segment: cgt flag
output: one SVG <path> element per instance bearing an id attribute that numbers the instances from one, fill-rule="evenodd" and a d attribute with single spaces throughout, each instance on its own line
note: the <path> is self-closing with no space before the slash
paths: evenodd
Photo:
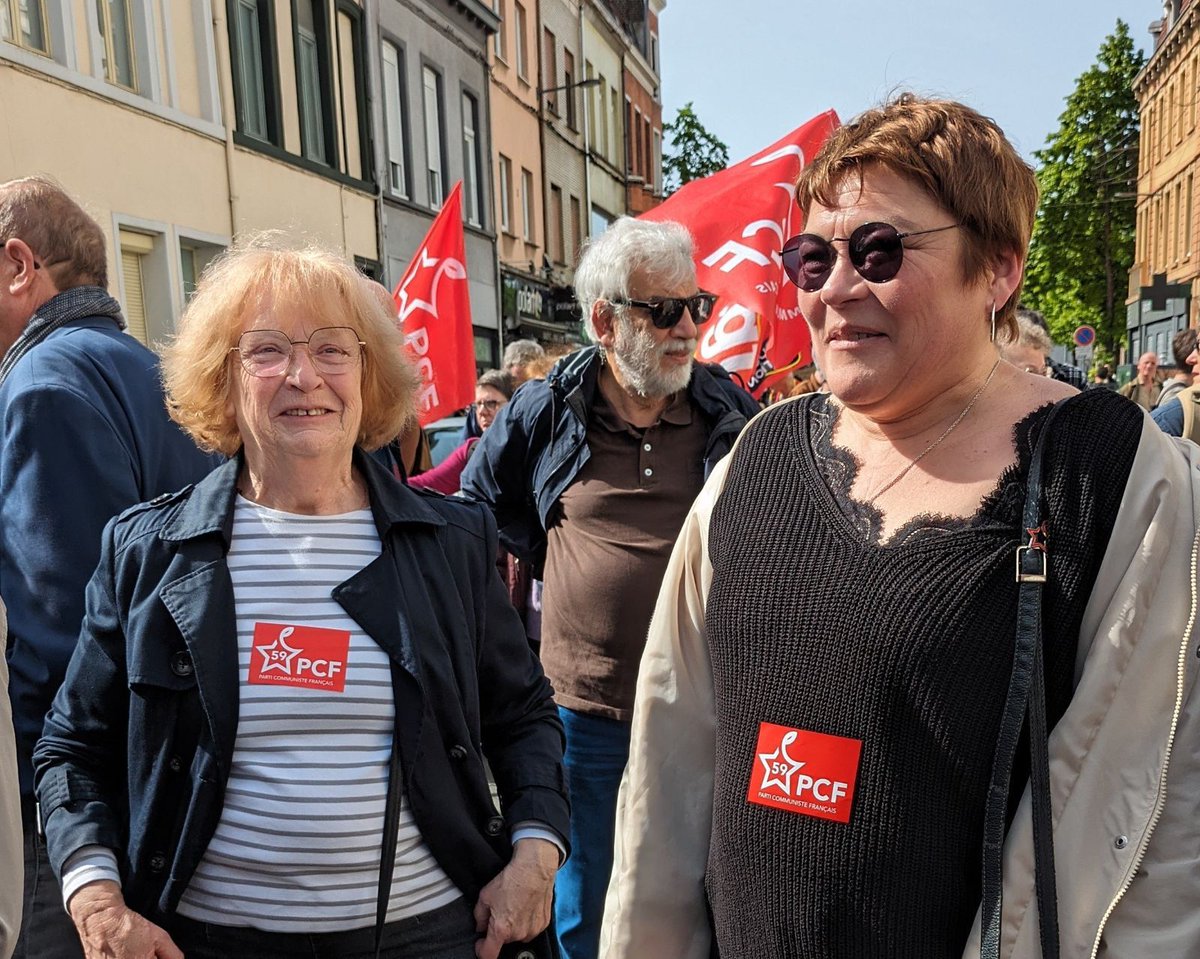
<path id="1" fill-rule="evenodd" d="M 422 427 L 469 404 L 474 396 L 475 368 L 474 344 L 469 301 L 461 204 L 461 181 L 454 187 L 393 294 L 405 343 L 417 364 L 421 380 L 417 401 L 418 419 Z"/>
<path id="2" fill-rule="evenodd" d="M 699 287 L 720 296 L 714 317 L 701 332 L 696 358 L 719 364 L 738 377 L 752 394 L 759 396 L 770 378 L 811 361 L 810 337 L 797 303 L 795 287 L 785 280 L 778 252 L 787 238 L 799 231 L 802 216 L 793 196 L 793 185 L 801 168 L 839 124 L 836 113 L 827 110 L 761 152 L 725 170 L 686 185 L 659 206 L 641 216 L 645 219 L 678 221 L 688 227 L 696 241 L 696 264 Z"/>

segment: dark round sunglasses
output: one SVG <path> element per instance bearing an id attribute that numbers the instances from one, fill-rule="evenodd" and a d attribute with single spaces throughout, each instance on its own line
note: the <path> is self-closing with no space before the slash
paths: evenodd
<path id="1" fill-rule="evenodd" d="M 846 242 L 850 262 L 859 275 L 871 283 L 885 283 L 896 277 L 903 262 L 904 240 L 909 237 L 958 228 L 961 223 L 919 231 L 899 232 L 891 224 L 871 221 L 856 228 L 848 238 L 836 237 L 829 240 L 815 234 L 807 233 L 793 237 L 784 244 L 781 254 L 784 270 L 789 280 L 804 292 L 816 292 L 824 286 L 833 270 L 837 256 L 833 242 Z"/>
<path id="2" fill-rule="evenodd" d="M 650 301 L 619 298 L 611 298 L 607 301 L 615 305 L 636 307 L 647 310 L 652 324 L 659 329 L 670 329 L 681 320 L 685 307 L 689 310 L 696 325 L 701 325 L 710 318 L 714 305 L 718 298 L 715 294 L 702 292 L 686 298 L 663 298 Z"/>

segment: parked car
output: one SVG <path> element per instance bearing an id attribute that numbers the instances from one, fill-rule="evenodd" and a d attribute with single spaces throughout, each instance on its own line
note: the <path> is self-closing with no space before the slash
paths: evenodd
<path id="1" fill-rule="evenodd" d="M 466 416 L 449 416 L 438 420 L 426 427 L 425 432 L 429 443 L 432 465 L 437 466 L 452 452 L 460 445 L 462 432 L 466 422 Z"/>

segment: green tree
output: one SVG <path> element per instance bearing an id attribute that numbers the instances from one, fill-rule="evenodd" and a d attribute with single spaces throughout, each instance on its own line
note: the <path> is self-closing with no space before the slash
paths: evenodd
<path id="1" fill-rule="evenodd" d="M 665 151 L 663 159 L 664 186 L 668 195 L 690 181 L 708 176 L 726 168 L 729 158 L 727 145 L 706 129 L 697 116 L 693 108 L 694 104 L 690 101 L 680 108 L 674 120 L 664 124 L 664 132 L 669 138 L 670 149 Z"/>
<path id="2" fill-rule="evenodd" d="M 1079 77 L 1073 92 L 1068 96 L 1058 131 L 1048 137 L 1045 148 L 1035 152 L 1041 195 L 1026 272 L 1024 304 L 1044 312 L 1055 340 L 1069 342 L 1074 328 L 1085 323 L 1096 327 L 1098 344 L 1114 354 L 1125 335 L 1125 291 L 1134 253 L 1139 124 L 1138 103 L 1132 92 L 1132 82 L 1146 60 L 1142 52 L 1134 48 L 1127 24 L 1118 19 L 1115 31 L 1102 42 L 1097 61 Z"/>

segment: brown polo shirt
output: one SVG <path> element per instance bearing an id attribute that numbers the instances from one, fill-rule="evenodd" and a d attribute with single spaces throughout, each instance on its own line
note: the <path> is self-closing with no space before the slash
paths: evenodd
<path id="1" fill-rule="evenodd" d="M 648 627 L 667 562 L 687 511 L 703 485 L 703 458 L 709 430 L 702 414 L 692 404 L 685 390 L 676 395 L 655 425 L 642 430 L 627 423 L 608 405 L 598 387 L 586 432 L 590 458 L 557 503 L 549 525 L 543 599 L 541 658 L 560 705 L 582 712 L 625 721 L 631 720 L 638 667 Z"/>

